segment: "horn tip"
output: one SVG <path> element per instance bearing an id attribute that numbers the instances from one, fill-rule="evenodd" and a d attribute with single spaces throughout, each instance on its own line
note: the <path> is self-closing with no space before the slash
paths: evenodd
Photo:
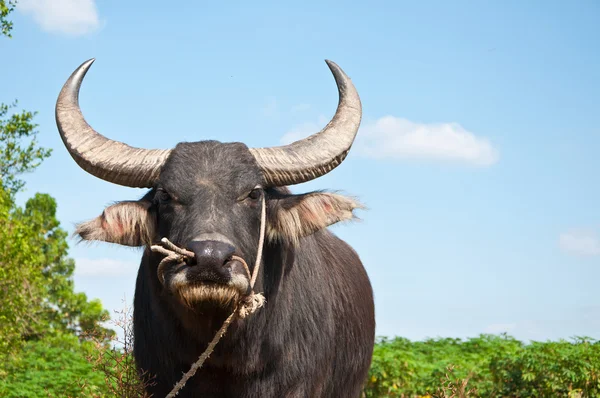
<path id="1" fill-rule="evenodd" d="M 82 63 L 76 70 L 74 73 L 77 73 L 77 71 L 83 71 L 87 72 L 87 71 L 94 62 L 97 59 L 93 58 L 90 58 Z"/>
<path id="2" fill-rule="evenodd" d="M 334 62 L 328 59 L 325 59 L 326 64 L 331 68 L 331 67 L 335 67 L 339 68 L 339 66 Z"/>
<path id="3" fill-rule="evenodd" d="M 94 57 L 95 58 L 91 58 L 86 61 L 81 65 L 86 67 L 87 68 L 88 68 L 95 62 L 96 58 Z"/>
<path id="4" fill-rule="evenodd" d="M 333 74 L 336 79 L 336 81 L 341 78 L 349 78 L 340 66 L 334 62 L 328 59 L 325 59 L 325 61 L 330 70 Z"/>

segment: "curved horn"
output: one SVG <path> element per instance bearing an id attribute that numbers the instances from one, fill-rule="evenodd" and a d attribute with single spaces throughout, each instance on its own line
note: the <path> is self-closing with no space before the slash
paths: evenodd
<path id="1" fill-rule="evenodd" d="M 77 68 L 65 83 L 58 97 L 55 111 L 57 126 L 64 144 L 71 155 L 78 165 L 91 174 L 104 180 L 124 186 L 146 188 L 152 187 L 159 175 L 161 168 L 171 151 L 167 150 L 150 150 L 131 147 L 123 143 L 108 139 L 97 132 L 85 121 L 79 106 L 79 90 L 83 79 L 95 59 L 90 59 Z"/>
<path id="2" fill-rule="evenodd" d="M 281 186 L 302 183 L 319 177 L 329 172 L 339 165 L 345 158 L 351 147 L 360 125 L 362 114 L 361 102 L 357 92 L 350 79 L 337 64 L 331 61 L 325 60 L 334 76 L 339 91 L 339 102 L 335 115 L 323 130 L 308 137 L 285 146 L 265 148 L 254 148 L 250 149 L 262 170 L 268 185 L 273 186 Z"/>

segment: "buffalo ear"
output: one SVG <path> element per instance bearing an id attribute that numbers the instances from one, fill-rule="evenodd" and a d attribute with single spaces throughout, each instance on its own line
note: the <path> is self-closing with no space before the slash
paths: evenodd
<path id="1" fill-rule="evenodd" d="M 354 209 L 364 209 L 363 205 L 354 199 L 339 194 L 322 192 L 313 192 L 299 195 L 278 194 L 269 199 L 269 219 L 267 232 L 269 239 L 284 241 L 297 245 L 300 238 L 307 236 L 338 222 L 356 219 L 353 213 Z"/>
<path id="2" fill-rule="evenodd" d="M 150 201 L 143 199 L 138 201 L 125 201 L 117 203 L 106 208 L 101 215 L 92 220 L 77 225 L 75 234 L 80 236 L 82 240 L 95 241 L 101 241 L 123 245 L 136 247 L 151 244 L 156 233 L 156 223 L 154 214 L 150 209 L 151 205 Z"/>

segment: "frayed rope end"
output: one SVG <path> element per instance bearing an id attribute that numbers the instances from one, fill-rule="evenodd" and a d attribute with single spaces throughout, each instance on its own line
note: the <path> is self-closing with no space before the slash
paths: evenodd
<path id="1" fill-rule="evenodd" d="M 259 308 L 263 307 L 266 301 L 265 297 L 261 293 L 255 294 L 257 293 L 253 293 L 248 296 L 244 297 L 241 301 L 240 306 L 238 310 L 238 316 L 243 319 L 257 311 Z"/>

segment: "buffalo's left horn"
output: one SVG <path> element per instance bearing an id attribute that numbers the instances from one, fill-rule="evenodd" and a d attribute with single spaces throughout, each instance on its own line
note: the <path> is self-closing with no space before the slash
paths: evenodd
<path id="1" fill-rule="evenodd" d="M 131 147 L 123 143 L 108 139 L 94 130 L 84 119 L 79 106 L 79 90 L 83 79 L 95 59 L 90 59 L 77 68 L 65 83 L 58 97 L 56 105 L 56 119 L 59 132 L 64 143 L 69 152 L 78 165 L 91 174 L 104 180 L 124 186 L 146 188 L 152 187 L 159 175 L 162 166 L 171 152 L 170 150 L 150 150 Z"/>
<path id="2" fill-rule="evenodd" d="M 308 137 L 285 146 L 265 148 L 256 148 L 250 149 L 263 172 L 267 185 L 274 186 L 281 186 L 302 183 L 319 177 L 329 172 L 339 165 L 345 158 L 351 147 L 360 125 L 362 114 L 361 102 L 357 92 L 350 79 L 337 64 L 331 61 L 325 60 L 334 76 L 339 91 L 339 101 L 337 110 L 333 118 L 323 130 Z"/>

